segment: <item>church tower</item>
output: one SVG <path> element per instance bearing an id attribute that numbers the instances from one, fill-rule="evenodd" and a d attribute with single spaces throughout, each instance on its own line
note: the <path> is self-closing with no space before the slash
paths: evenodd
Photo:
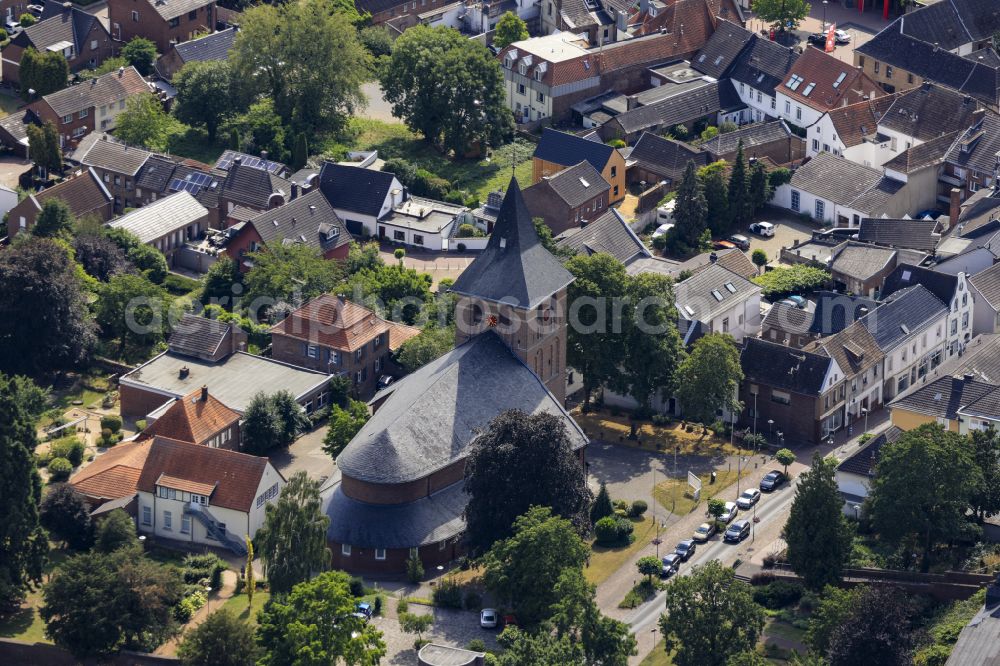
<path id="1" fill-rule="evenodd" d="M 451 291 L 459 296 L 456 308 L 456 344 L 462 344 L 473 336 L 493 330 L 522 362 L 537 375 L 560 404 L 564 404 L 566 395 L 567 287 L 575 278 L 540 242 L 516 179 L 512 179 L 508 188 L 487 246 L 456 280 Z"/>

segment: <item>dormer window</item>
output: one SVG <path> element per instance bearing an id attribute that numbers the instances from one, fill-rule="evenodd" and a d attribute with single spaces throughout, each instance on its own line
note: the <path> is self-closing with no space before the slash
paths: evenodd
<path id="1" fill-rule="evenodd" d="M 519 65 L 519 70 L 520 74 L 525 75 L 527 70 L 527 66 L 523 63 Z"/>
<path id="2" fill-rule="evenodd" d="M 536 68 L 534 72 L 534 77 L 536 81 L 541 81 L 543 73 L 543 72 L 540 68 Z"/>
<path id="3" fill-rule="evenodd" d="M 510 57 L 506 57 L 504 61 L 504 65 L 506 69 L 511 69 L 513 61 Z"/>

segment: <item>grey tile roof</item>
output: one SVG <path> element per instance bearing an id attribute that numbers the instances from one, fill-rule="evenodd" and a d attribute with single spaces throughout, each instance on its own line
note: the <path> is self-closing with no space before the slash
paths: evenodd
<path id="1" fill-rule="evenodd" d="M 772 122 L 756 123 L 743 126 L 734 131 L 719 134 L 713 139 L 702 144 L 701 148 L 716 156 L 724 155 L 734 152 L 738 149 L 738 143 L 742 140 L 747 155 L 753 155 L 755 147 L 772 143 L 776 141 L 787 140 L 792 134 L 790 129 L 781 119 Z"/>
<path id="2" fill-rule="evenodd" d="M 969 169 L 991 173 L 997 167 L 997 156 L 1000 151 L 1000 117 L 990 111 L 986 112 L 980 123 L 963 131 L 946 152 L 946 160 L 950 163 L 964 169 Z"/>
<path id="3" fill-rule="evenodd" d="M 862 218 L 858 234 L 858 240 L 879 245 L 932 251 L 936 248 L 941 239 L 940 235 L 936 233 L 937 221 L 930 219 L 919 220 L 915 219 L 894 219 Z"/>
<path id="4" fill-rule="evenodd" d="M 183 230 L 189 225 L 207 218 L 208 210 L 195 199 L 189 192 L 179 191 L 126 214 L 109 223 L 109 227 L 127 230 L 136 236 L 144 243 L 150 243 L 173 232 Z"/>
<path id="5" fill-rule="evenodd" d="M 153 7 L 163 20 L 168 21 L 211 4 L 213 0 L 150 0 L 149 4 Z"/>
<path id="6" fill-rule="evenodd" d="M 464 483 L 459 482 L 433 494 L 405 504 L 370 504 L 347 497 L 338 483 L 323 494 L 323 510 L 330 519 L 327 535 L 328 540 L 358 548 L 410 548 L 436 543 L 460 535 L 465 529 L 464 511 L 469 498 L 464 491 Z"/>
<path id="7" fill-rule="evenodd" d="M 729 73 L 730 78 L 734 81 L 743 83 L 772 97 L 775 95 L 775 89 L 784 79 L 799 55 L 795 50 L 788 48 L 759 35 L 755 35 L 749 45 L 741 51 Z"/>
<path id="8" fill-rule="evenodd" d="M 27 139 L 26 123 L 34 119 L 34 114 L 26 111 L 18 111 L 0 119 L 0 125 L 14 140 L 26 143 Z"/>
<path id="9" fill-rule="evenodd" d="M 959 93 L 941 86 L 926 83 L 921 86 L 898 95 L 893 103 L 882 117 L 879 123 L 880 127 L 884 127 L 915 138 L 921 141 L 925 141 L 968 128 L 972 124 L 973 114 L 979 105 L 974 101 Z"/>
<path id="10" fill-rule="evenodd" d="M 629 163 L 634 162 L 641 167 L 674 181 L 679 181 L 686 167 L 688 161 L 694 161 L 697 166 L 703 166 L 709 163 L 711 157 L 706 153 L 695 149 L 682 142 L 665 138 L 651 132 L 643 132 L 633 148 L 629 156 Z"/>
<path id="11" fill-rule="evenodd" d="M 881 215 L 891 199 L 904 187 L 906 183 L 884 175 L 873 187 L 863 193 L 851 203 L 851 207 L 858 211 L 872 215 Z"/>
<path id="12" fill-rule="evenodd" d="M 558 246 L 571 248 L 578 253 L 593 254 L 602 253 L 609 254 L 625 264 L 639 258 L 651 256 L 650 252 L 615 209 L 608 209 L 605 213 L 584 227 L 563 232 L 556 239 Z"/>
<path id="13" fill-rule="evenodd" d="M 973 62 L 979 62 L 985 64 L 990 67 L 1000 67 L 1000 55 L 997 51 L 990 47 L 985 47 L 964 56 L 963 57 Z"/>
<path id="14" fill-rule="evenodd" d="M 996 421 L 1000 419 L 1000 387 L 994 386 L 994 390 L 987 393 L 981 397 L 961 406 L 958 413 L 964 416 L 977 417 Z"/>
<path id="15" fill-rule="evenodd" d="M 25 47 L 32 45 L 39 51 L 44 51 L 49 47 L 60 42 L 71 41 L 77 54 L 84 52 L 85 41 L 95 22 L 106 35 L 107 32 L 95 16 L 76 7 L 66 8 L 59 2 L 46 2 L 39 22 L 26 28 L 13 39 L 12 43 Z"/>
<path id="16" fill-rule="evenodd" d="M 236 27 L 224 30 L 202 37 L 175 45 L 175 49 L 183 62 L 204 61 L 219 61 L 227 59 L 229 51 L 233 45 L 237 31 Z"/>
<path id="17" fill-rule="evenodd" d="M 281 206 L 257 214 L 249 222 L 257 231 L 265 245 L 284 244 L 300 244 L 317 248 L 323 253 L 351 242 L 351 236 L 346 227 L 321 192 L 317 190 L 301 196 Z"/>
<path id="18" fill-rule="evenodd" d="M 968 664 L 988 664 L 1000 662 L 1000 606 L 995 601 L 986 605 L 971 619 L 966 627 L 962 629 L 945 666 L 964 666 Z"/>
<path id="19" fill-rule="evenodd" d="M 887 444 L 898 441 L 904 431 L 895 426 L 890 426 L 887 430 L 883 431 L 871 440 L 863 447 L 838 465 L 837 471 L 864 476 L 873 475 L 878 462 L 881 449 Z"/>
<path id="20" fill-rule="evenodd" d="M 1000 13 L 992 0 L 943 0 L 906 14 L 905 23 L 901 22 L 905 33 L 915 38 L 931 44 L 938 43 L 942 49 L 952 50 L 971 42 L 989 39 L 993 33 L 1000 29 Z"/>
<path id="21" fill-rule="evenodd" d="M 165 156 L 153 155 L 146 162 L 137 177 L 136 187 L 156 192 L 165 192 L 179 164 Z"/>
<path id="22" fill-rule="evenodd" d="M 726 20 L 722 20 L 696 56 L 691 59 L 691 66 L 695 69 L 717 79 L 722 79 L 733 64 L 740 53 L 753 38 L 754 34 L 742 27 Z"/>
<path id="23" fill-rule="evenodd" d="M 919 413 L 938 418 L 953 420 L 958 417 L 958 410 L 979 400 L 985 396 L 998 390 L 997 385 L 975 379 L 966 382 L 964 377 L 945 376 L 935 380 L 904 396 L 897 398 L 889 403 L 890 407 Z"/>
<path id="24" fill-rule="evenodd" d="M 48 104 L 58 117 L 66 116 L 82 110 L 122 101 L 133 95 L 149 91 L 149 86 L 133 66 L 127 66 L 121 71 L 110 72 L 92 80 L 68 87 L 43 97 L 44 102 Z"/>
<path id="25" fill-rule="evenodd" d="M 891 295 L 877 308 L 859 321 L 873 336 L 882 351 L 888 352 L 904 341 L 947 313 L 949 308 L 924 286 L 918 284 L 904 289 Z"/>
<path id="26" fill-rule="evenodd" d="M 484 427 L 495 417 L 506 410 L 519 409 L 529 414 L 547 412 L 562 418 L 574 450 L 586 446 L 587 438 L 572 419 L 559 405 L 541 382 L 505 345 L 495 333 L 487 331 L 416 371 L 386 391 L 387 398 L 337 458 L 337 465 L 345 476 L 370 483 L 393 484 L 415 481 L 466 457 L 477 430 Z"/>
<path id="27" fill-rule="evenodd" d="M 809 331 L 814 319 L 814 312 L 789 303 L 779 301 L 771 305 L 762 321 L 762 330 L 776 329 L 791 333 L 802 334 Z"/>
<path id="28" fill-rule="evenodd" d="M 877 186 L 883 177 L 882 171 L 861 165 L 841 157 L 837 157 L 822 151 L 794 172 L 790 184 L 792 188 L 808 192 L 842 206 L 848 207 L 867 191 Z"/>
<path id="29" fill-rule="evenodd" d="M 578 164 L 568 168 L 532 186 L 534 188 L 547 183 L 548 187 L 569 207 L 575 208 L 610 190 L 610 186 L 600 173 L 587 161 L 582 161 Z"/>
<path id="30" fill-rule="evenodd" d="M 882 165 L 884 169 L 890 169 L 905 174 L 909 174 L 927 167 L 942 165 L 950 149 L 955 142 L 958 132 L 952 132 L 913 146 Z"/>
<path id="31" fill-rule="evenodd" d="M 895 259 L 896 253 L 893 249 L 861 244 L 849 243 L 838 253 L 831 265 L 831 269 L 833 273 L 845 275 L 849 277 L 864 281 L 869 279 L 882 270 Z"/>
<path id="32" fill-rule="evenodd" d="M 826 354 L 835 360 L 842 371 L 848 375 L 861 373 L 884 359 L 884 355 L 874 337 L 861 322 L 857 321 L 832 336 L 810 343 L 805 349 L 813 352 Z"/>
<path id="33" fill-rule="evenodd" d="M 976 237 L 993 230 L 997 226 L 995 222 L 1000 216 L 1000 191 L 990 190 L 982 188 L 963 202 L 958 222 L 960 236 L 965 237 Z"/>
<path id="34" fill-rule="evenodd" d="M 956 293 L 958 282 L 957 276 L 936 271 L 931 268 L 922 267 L 907 263 L 901 263 L 886 277 L 882 291 L 882 296 L 887 297 L 898 291 L 914 285 L 922 285 L 932 293 L 944 304 L 950 304 Z"/>
<path id="35" fill-rule="evenodd" d="M 754 294 L 760 292 L 760 287 L 741 276 L 715 263 L 674 285 L 676 306 L 681 319 L 696 320 L 707 323 L 717 316 L 733 308 L 736 303 L 743 302 Z"/>
<path id="36" fill-rule="evenodd" d="M 1000 311 L 1000 264 L 994 264 L 994 265 L 976 274 L 969 279 L 970 284 L 980 293 L 990 307 L 995 311 Z"/>
<path id="37" fill-rule="evenodd" d="M 532 309 L 573 281 L 573 276 L 541 245 L 516 179 L 511 179 L 487 246 L 461 274 L 452 287 L 453 292 L 495 302 L 503 302 L 521 308 Z"/>
<path id="38" fill-rule="evenodd" d="M 962 376 L 966 374 L 971 374 L 981 381 L 994 384 L 1000 384 L 1000 334 L 981 334 L 968 343 L 961 363 L 950 372 L 951 376 Z"/>
<path id="39" fill-rule="evenodd" d="M 832 362 L 828 356 L 794 349 L 758 338 L 746 337 L 741 355 L 741 365 L 747 382 L 756 383 L 804 395 L 816 396 L 822 393 L 823 384 Z"/>
<path id="40" fill-rule="evenodd" d="M 176 324 L 168 340 L 168 349 L 172 352 L 183 355 L 196 357 L 203 356 L 208 357 L 214 355 L 232 325 L 217 320 L 186 313 L 182 317 L 181 321 Z"/>
<path id="41" fill-rule="evenodd" d="M 221 194 L 233 202 L 261 210 L 269 209 L 269 204 L 272 194 L 279 193 L 283 194 L 285 199 L 290 195 L 290 185 L 287 181 L 267 171 L 253 167 L 234 163 L 226 172 L 225 178 L 221 185 Z"/>
<path id="42" fill-rule="evenodd" d="M 608 145 L 549 128 L 545 128 L 533 154 L 534 158 L 569 167 L 583 161 L 589 162 L 598 172 L 602 172 L 614 152 L 614 148 Z"/>
<path id="43" fill-rule="evenodd" d="M 128 146 L 113 140 L 106 140 L 99 138 L 93 144 L 87 152 L 80 157 L 79 161 L 86 166 L 97 167 L 127 175 L 136 175 L 153 153 L 134 146 Z"/>
<path id="44" fill-rule="evenodd" d="M 322 165 L 320 172 L 319 186 L 334 208 L 355 212 L 366 215 L 377 216 L 390 191 L 395 176 L 391 173 L 351 166 L 342 165 L 328 161 Z"/>
<path id="45" fill-rule="evenodd" d="M 647 106 L 638 107 L 615 117 L 613 122 L 617 122 L 626 133 L 630 134 L 657 127 L 686 123 L 707 116 L 713 116 L 722 110 L 731 110 L 744 106 L 729 80 L 709 82 L 703 86 L 674 95 L 663 100 Z"/>
<path id="46" fill-rule="evenodd" d="M 877 302 L 868 298 L 824 291 L 814 292 L 813 297 L 816 303 L 809 331 L 815 335 L 826 336 L 836 334 L 877 307 Z"/>

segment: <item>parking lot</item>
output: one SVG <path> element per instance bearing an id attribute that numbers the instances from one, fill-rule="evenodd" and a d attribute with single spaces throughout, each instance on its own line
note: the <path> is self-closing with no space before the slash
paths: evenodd
<path id="1" fill-rule="evenodd" d="M 762 237 L 745 230 L 737 232 L 750 238 L 750 254 L 756 249 L 762 249 L 766 252 L 770 262 L 777 262 L 780 256 L 781 249 L 789 247 L 798 241 L 810 238 L 816 227 L 791 216 L 782 216 L 779 211 L 765 210 L 757 219 L 761 221 L 766 221 L 775 225 L 775 233 L 773 237 Z"/>

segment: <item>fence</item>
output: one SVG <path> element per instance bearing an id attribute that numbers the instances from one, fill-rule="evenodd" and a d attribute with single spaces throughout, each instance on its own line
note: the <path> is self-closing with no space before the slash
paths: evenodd
<path id="1" fill-rule="evenodd" d="M 994 575 L 955 571 L 939 573 L 928 573 L 869 568 L 847 568 L 842 573 L 842 585 L 851 587 L 862 584 L 883 585 L 893 585 L 914 593 L 927 594 L 939 600 L 967 599 L 981 589 L 990 585 L 995 579 Z M 780 563 L 771 568 L 763 570 L 781 578 L 799 579 L 788 564 Z"/>

